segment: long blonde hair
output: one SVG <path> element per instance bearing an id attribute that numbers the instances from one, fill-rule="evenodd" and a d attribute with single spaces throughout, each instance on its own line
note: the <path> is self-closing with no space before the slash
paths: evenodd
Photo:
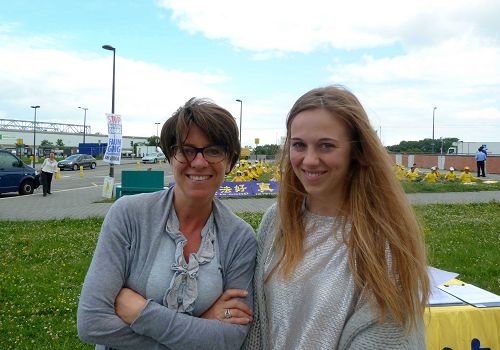
<path id="1" fill-rule="evenodd" d="M 343 121 L 350 133 L 352 145 L 350 170 L 346 180 L 345 197 L 339 210 L 346 219 L 342 228 L 344 237 L 348 250 L 350 269 L 357 287 L 361 292 L 370 291 L 374 302 L 380 312 L 380 322 L 384 320 L 388 311 L 397 322 L 409 328 L 416 326 L 417 319 L 422 317 L 428 299 L 429 289 L 425 248 L 422 230 L 400 184 L 393 173 L 389 156 L 370 124 L 366 113 L 358 99 L 350 92 L 339 86 L 329 86 L 309 91 L 297 100 L 288 115 L 287 122 L 287 135 L 280 163 L 282 174 L 278 198 L 279 219 L 276 226 L 277 232 L 276 246 L 280 258 L 277 267 L 285 277 L 289 277 L 303 257 L 304 226 L 302 205 L 307 194 L 303 186 L 293 171 L 289 157 L 291 124 L 297 114 L 307 110 L 324 109 Z M 350 232 L 346 232 L 346 221 L 351 224 Z"/>

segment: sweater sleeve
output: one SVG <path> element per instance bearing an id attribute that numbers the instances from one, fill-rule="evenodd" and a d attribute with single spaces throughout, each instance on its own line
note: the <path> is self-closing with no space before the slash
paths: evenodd
<path id="1" fill-rule="evenodd" d="M 93 258 L 85 279 L 80 297 L 77 315 L 77 325 L 79 337 L 84 341 L 91 343 L 104 345 L 121 349 L 146 349 L 150 348 L 163 349 L 168 349 L 159 345 L 154 339 L 135 333 L 115 312 L 114 303 L 117 295 L 124 285 L 128 273 L 127 268 L 129 262 L 132 240 L 128 233 L 127 225 L 130 223 L 125 214 L 122 201 L 118 201 L 111 208 L 104 221 Z"/>
<path id="2" fill-rule="evenodd" d="M 423 331 L 414 331 L 409 334 L 405 334 L 404 328 L 391 321 L 380 324 L 376 322 L 365 328 L 352 339 L 346 348 L 350 350 L 370 349 L 377 350 L 426 350 L 425 336 Z"/>
<path id="3" fill-rule="evenodd" d="M 207 320 L 180 313 L 150 300 L 137 319 L 132 323 L 131 327 L 136 333 L 150 337 L 171 349 L 239 349 L 243 343 L 249 327 L 245 325 L 237 325 L 225 323 L 218 320 Z M 244 301 L 252 307 L 252 282 L 254 269 L 256 244 L 250 226 L 245 226 L 245 232 L 239 237 L 234 252 L 223 259 L 230 259 L 225 275 L 225 281 L 224 290 L 233 288 L 247 290 L 250 294 Z"/>
<path id="4" fill-rule="evenodd" d="M 265 305 L 264 286 L 264 282 L 263 278 L 265 261 L 267 257 L 264 252 L 264 245 L 274 234 L 274 224 L 276 220 L 276 205 L 274 205 L 267 210 L 262 219 L 258 232 L 257 265 L 255 269 L 254 286 L 254 314 L 250 329 L 243 346 L 243 350 L 264 349 L 264 343 L 268 337 L 267 332 L 267 313 Z"/>
<path id="5" fill-rule="evenodd" d="M 373 311 L 369 303 L 365 301 L 360 308 L 356 310 L 346 324 L 342 333 L 339 346 L 339 350 L 358 350 L 363 349 L 386 350 L 422 350 L 426 349 L 425 336 L 423 321 L 419 322 L 416 327 L 407 332 L 405 327 L 395 322 L 391 315 L 387 315 L 383 323 L 380 323 Z"/>
<path id="6" fill-rule="evenodd" d="M 79 336 L 84 341 L 122 349 L 195 349 L 202 348 L 235 349 L 240 348 L 248 330 L 248 326 L 228 324 L 217 320 L 208 320 L 176 312 L 150 299 L 135 321 L 129 326 L 115 314 L 114 302 L 118 293 L 126 284 L 131 257 L 131 248 L 136 243 L 134 234 L 138 229 L 132 218 L 134 209 L 129 207 L 129 202 L 124 198 L 115 203 L 106 216 L 92 261 L 83 286 L 78 310 L 77 321 Z M 231 244 L 233 248 L 224 259 L 231 259 L 226 265 L 224 289 L 232 288 L 245 289 L 249 291 L 248 304 L 251 306 L 252 284 L 255 256 L 255 240 L 251 226 L 241 222 L 232 229 L 240 232 Z M 134 203 L 140 199 L 136 198 Z"/>

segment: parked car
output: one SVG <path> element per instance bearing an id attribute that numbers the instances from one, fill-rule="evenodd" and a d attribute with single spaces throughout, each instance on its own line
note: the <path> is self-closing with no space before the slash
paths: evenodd
<path id="1" fill-rule="evenodd" d="M 156 163 L 161 160 L 161 161 L 165 161 L 166 159 L 165 155 L 163 153 L 159 152 L 154 152 L 148 154 L 142 158 L 142 162 L 145 163 Z"/>
<path id="2" fill-rule="evenodd" d="M 79 170 L 80 166 L 87 167 L 91 169 L 96 169 L 96 160 L 93 156 L 85 154 L 74 154 L 58 162 L 58 167 L 62 170 L 66 169 Z"/>
<path id="3" fill-rule="evenodd" d="M 40 186 L 40 180 L 38 172 L 33 168 L 25 164 L 17 157 L 8 151 L 0 150 L 0 193 L 17 192 L 21 195 L 32 194 L 34 190 Z"/>

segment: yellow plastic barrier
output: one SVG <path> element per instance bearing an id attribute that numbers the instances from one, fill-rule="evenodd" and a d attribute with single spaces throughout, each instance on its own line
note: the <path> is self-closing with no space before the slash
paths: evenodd
<path id="1" fill-rule="evenodd" d="M 136 162 L 137 166 L 137 170 L 140 171 L 140 162 Z"/>
<path id="2" fill-rule="evenodd" d="M 80 166 L 80 175 L 79 173 L 80 177 L 82 177 L 84 176 L 83 166 Z"/>
<path id="3" fill-rule="evenodd" d="M 55 179 L 57 180 L 61 178 L 61 176 L 60 171 L 61 171 L 59 167 L 57 167 L 57 170 L 55 174 Z"/>
<path id="4" fill-rule="evenodd" d="M 159 163 L 160 167 L 163 165 L 163 161 L 161 160 L 159 160 Z"/>

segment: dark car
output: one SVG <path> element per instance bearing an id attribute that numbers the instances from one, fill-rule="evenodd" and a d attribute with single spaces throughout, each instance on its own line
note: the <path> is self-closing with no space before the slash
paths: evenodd
<path id="1" fill-rule="evenodd" d="M 96 160 L 93 156 L 85 154 L 75 154 L 70 156 L 65 159 L 58 162 L 58 167 L 62 170 L 67 169 L 78 170 L 81 166 L 90 168 L 95 170 L 96 164 Z"/>
<path id="2" fill-rule="evenodd" d="M 40 186 L 40 180 L 37 171 L 32 167 L 25 164 L 17 157 L 8 151 L 0 150 L 0 193 L 17 192 L 21 195 L 32 194 L 34 190 Z"/>

